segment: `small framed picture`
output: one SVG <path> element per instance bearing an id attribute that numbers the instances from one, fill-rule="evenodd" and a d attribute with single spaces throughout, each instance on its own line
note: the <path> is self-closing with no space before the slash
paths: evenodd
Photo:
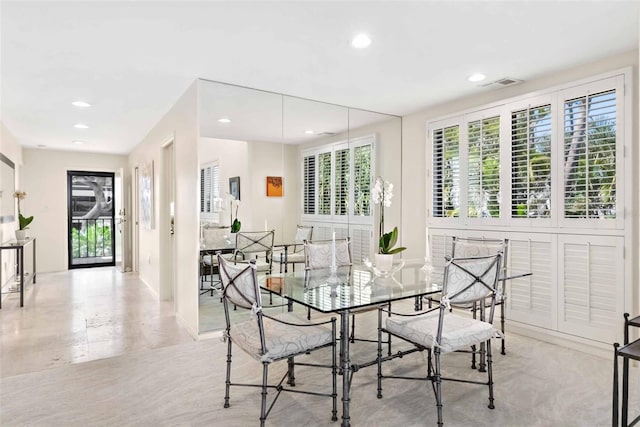
<path id="1" fill-rule="evenodd" d="M 235 176 L 237 177 L 233 177 L 229 178 L 229 193 L 233 196 L 235 200 L 240 200 L 240 176 Z"/>
<path id="2" fill-rule="evenodd" d="M 282 177 L 266 177 L 267 197 L 283 197 L 283 184 Z"/>

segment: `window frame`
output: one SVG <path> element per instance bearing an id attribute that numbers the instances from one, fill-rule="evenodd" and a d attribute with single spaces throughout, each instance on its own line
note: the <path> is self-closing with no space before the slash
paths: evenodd
<path id="1" fill-rule="evenodd" d="M 305 187 L 301 186 L 300 194 L 301 204 L 301 218 L 303 222 L 327 222 L 372 225 L 375 213 L 374 206 L 370 204 L 370 215 L 355 215 L 353 202 L 355 193 L 354 174 L 355 149 L 362 146 L 371 145 L 371 152 L 370 189 L 372 189 L 376 174 L 376 138 L 375 133 L 347 140 L 342 140 L 300 150 L 300 176 L 304 181 L 305 173 L 305 159 L 311 156 L 315 157 L 315 198 L 314 205 L 316 214 L 304 214 Z M 336 161 L 336 152 L 345 149 L 349 149 L 349 172 L 350 176 L 348 188 L 349 212 L 345 215 L 339 215 L 335 214 L 336 193 L 335 189 L 336 177 L 335 171 Z M 319 156 L 323 153 L 330 153 L 331 163 L 330 167 L 331 171 L 330 183 L 331 187 L 330 214 L 319 214 L 319 202 L 320 194 L 319 187 L 320 177 Z"/>
<path id="2" fill-rule="evenodd" d="M 629 209 L 631 200 L 628 167 L 629 137 L 632 133 L 632 119 L 630 114 L 632 103 L 628 90 L 631 80 L 631 69 L 628 67 L 588 78 L 507 99 L 428 121 L 426 125 L 426 160 L 427 164 L 426 185 L 426 210 L 427 226 L 450 227 L 473 225 L 477 227 L 502 226 L 520 227 L 523 231 L 541 227 L 549 231 L 553 228 L 605 230 L 610 229 L 625 229 L 625 210 Z M 616 90 L 616 219 L 564 218 L 564 184 L 561 179 L 564 162 L 564 128 L 561 122 L 564 112 L 564 100 L 606 91 L 612 89 Z M 540 105 L 551 104 L 551 154 L 551 218 L 522 218 L 512 217 L 511 206 L 512 201 L 511 172 L 511 112 Z M 501 218 L 468 218 L 468 125 L 473 119 L 493 109 L 499 110 L 501 117 L 501 167 Z M 434 198 L 433 130 L 460 125 L 460 217 L 434 217 Z"/>
<path id="3" fill-rule="evenodd" d="M 221 191 L 220 188 L 220 166 L 218 160 L 213 161 L 202 164 L 199 168 L 200 172 L 200 177 L 199 181 L 201 186 L 199 190 L 200 216 L 203 219 L 214 220 L 218 218 L 221 209 L 217 209 L 215 200 L 220 198 Z M 211 182 L 210 184 L 211 192 L 209 196 L 211 210 L 202 207 L 203 199 L 206 195 L 206 191 L 202 184 L 203 179 L 201 174 L 209 168 L 211 169 Z M 218 197 L 216 197 L 215 190 L 215 183 L 214 172 L 217 168 Z"/>

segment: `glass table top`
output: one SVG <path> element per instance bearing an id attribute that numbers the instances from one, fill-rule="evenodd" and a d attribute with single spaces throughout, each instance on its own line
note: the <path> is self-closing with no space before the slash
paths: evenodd
<path id="1" fill-rule="evenodd" d="M 260 287 L 279 294 L 293 301 L 322 312 L 333 312 L 383 304 L 392 301 L 436 293 L 441 290 L 441 275 L 424 268 L 424 260 L 397 260 L 390 272 L 381 274 L 371 265 L 358 265 L 338 268 L 336 274 L 332 275 L 330 269 L 322 269 L 270 275 L 260 278 Z"/>

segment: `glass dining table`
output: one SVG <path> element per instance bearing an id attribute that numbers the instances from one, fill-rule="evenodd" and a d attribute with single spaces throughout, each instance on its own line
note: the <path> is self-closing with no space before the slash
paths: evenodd
<path id="1" fill-rule="evenodd" d="M 290 306 L 296 303 L 323 313 L 336 313 L 340 315 L 340 355 L 342 379 L 342 426 L 350 426 L 349 408 L 351 397 L 351 375 L 354 368 L 350 359 L 349 346 L 349 325 L 351 313 L 369 307 L 376 307 L 396 301 L 414 298 L 416 310 L 421 308 L 423 296 L 441 292 L 441 276 L 424 266 L 424 260 L 395 260 L 390 271 L 381 273 L 372 265 L 358 265 L 338 268 L 334 273 L 329 269 L 311 270 L 270 275 L 260 278 L 260 286 L 264 289 L 277 294 L 286 299 Z"/>

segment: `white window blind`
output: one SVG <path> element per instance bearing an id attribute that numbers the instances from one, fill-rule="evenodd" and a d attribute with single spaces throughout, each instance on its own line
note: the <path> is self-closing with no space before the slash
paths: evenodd
<path id="1" fill-rule="evenodd" d="M 349 148 L 335 150 L 335 183 L 334 187 L 335 191 L 335 204 L 334 215 L 348 215 L 349 211 L 349 196 L 350 174 L 350 170 L 349 166 L 350 162 L 350 152 Z"/>
<path id="2" fill-rule="evenodd" d="M 616 215 L 616 90 L 610 90 L 564 101 L 564 218 L 615 219 Z"/>
<path id="3" fill-rule="evenodd" d="M 318 214 L 323 215 L 331 215 L 331 153 L 329 152 L 318 154 L 319 171 L 318 174 Z"/>
<path id="4" fill-rule="evenodd" d="M 469 122 L 468 125 L 468 217 L 500 218 L 500 116 Z"/>
<path id="5" fill-rule="evenodd" d="M 304 214 L 315 214 L 315 195 L 316 185 L 315 187 L 316 179 L 316 157 L 312 155 L 304 157 L 303 162 L 303 187 L 304 185 L 303 194 L 303 210 Z"/>
<path id="6" fill-rule="evenodd" d="M 211 163 L 201 167 L 200 172 L 200 213 L 210 213 L 214 212 L 215 200 L 216 199 L 220 198 L 220 191 L 219 168 L 218 163 Z"/>
<path id="7" fill-rule="evenodd" d="M 511 113 L 511 169 L 512 173 L 511 212 L 513 218 L 549 218 L 551 214 L 551 162 L 552 158 L 551 149 L 551 104 L 517 110 Z"/>
<path id="8" fill-rule="evenodd" d="M 371 184 L 371 172 L 372 146 L 368 144 L 360 146 L 354 148 L 354 209 L 353 214 L 357 216 L 371 216 L 370 198 Z"/>
<path id="9" fill-rule="evenodd" d="M 433 160 L 433 217 L 458 217 L 460 213 L 460 165 L 459 134 L 459 125 L 451 126 L 432 130 Z"/>

